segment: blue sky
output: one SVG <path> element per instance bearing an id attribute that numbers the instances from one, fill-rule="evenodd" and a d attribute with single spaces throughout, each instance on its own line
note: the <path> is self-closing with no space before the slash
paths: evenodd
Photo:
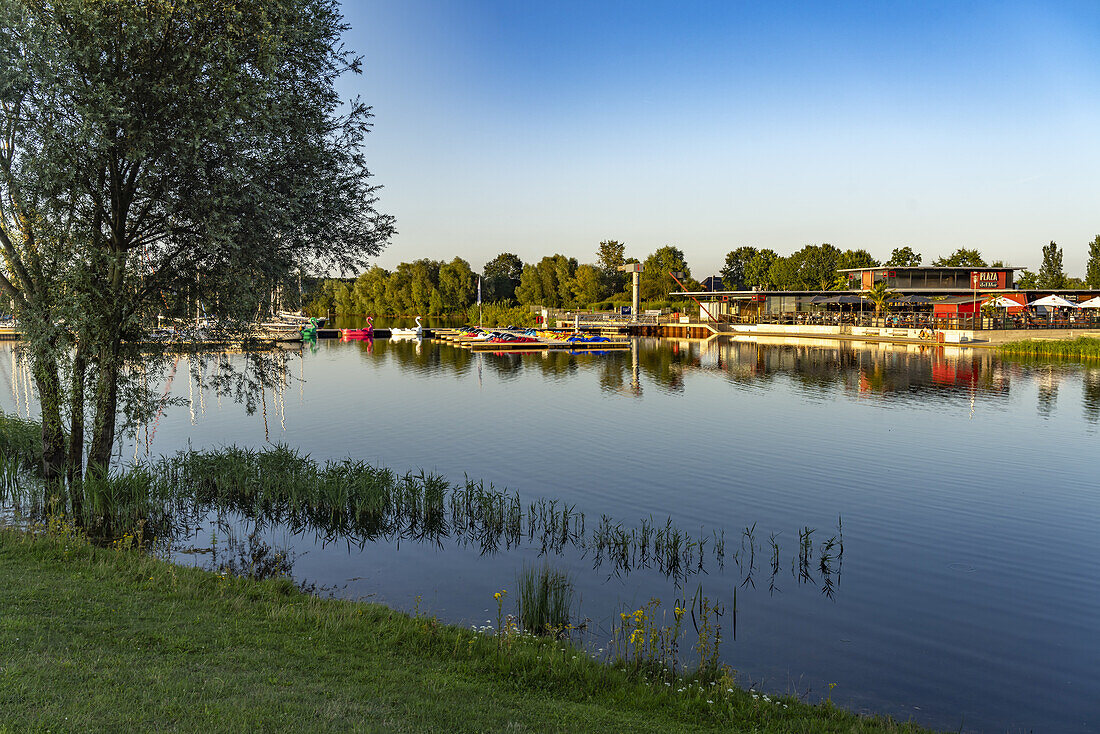
<path id="1" fill-rule="evenodd" d="M 387 268 L 411 259 L 464 257 L 477 269 L 498 253 L 510 250 L 527 262 L 556 251 L 591 263 L 600 240 L 619 239 L 639 259 L 666 243 L 682 248 L 697 279 L 718 271 L 728 250 L 748 244 L 788 254 L 808 243 L 863 249 L 884 260 L 896 246 L 909 245 L 930 260 L 964 245 L 1011 264 L 1038 267 L 1042 246 L 1054 239 L 1063 247 L 1067 272 L 1083 276 L 1088 243 L 1100 228 L 1100 3 L 926 2 L 445 2 L 438 0 L 346 1 L 347 45 L 365 55 L 364 74 L 346 80 L 343 89 L 374 106 L 374 130 L 368 139 L 368 160 L 382 190 L 381 209 L 396 216 L 399 234 L 377 262 Z"/>

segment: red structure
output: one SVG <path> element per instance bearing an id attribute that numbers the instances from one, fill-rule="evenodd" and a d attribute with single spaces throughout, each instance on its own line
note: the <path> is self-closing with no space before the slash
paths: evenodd
<path id="1" fill-rule="evenodd" d="M 947 318 L 962 315 L 971 315 L 979 312 L 984 298 L 975 299 L 973 296 L 957 296 L 948 298 L 933 303 L 933 313 L 936 318 Z"/>

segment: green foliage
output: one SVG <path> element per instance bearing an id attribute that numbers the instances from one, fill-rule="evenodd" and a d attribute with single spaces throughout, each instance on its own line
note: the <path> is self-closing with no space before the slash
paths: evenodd
<path id="1" fill-rule="evenodd" d="M 572 288 L 574 275 L 578 265 L 577 260 L 558 254 L 540 259 L 540 263 L 525 265 L 521 275 L 520 283 L 516 290 L 516 297 L 522 305 L 541 305 L 557 309 L 573 302 Z"/>
<path id="2" fill-rule="evenodd" d="M 922 260 L 921 254 L 916 252 L 909 246 L 903 246 L 892 251 L 891 256 L 885 265 L 889 267 L 916 267 L 920 265 Z"/>
<path id="3" fill-rule="evenodd" d="M 308 296 L 304 308 L 305 312 L 310 316 L 319 317 L 326 316 L 331 311 L 335 311 L 337 307 L 337 295 L 339 291 L 339 286 L 343 285 L 346 290 L 347 284 L 337 279 L 323 279 Z M 349 301 L 346 295 L 343 300 Z"/>
<path id="4" fill-rule="evenodd" d="M 359 275 L 355 282 L 354 289 L 354 299 L 349 305 L 351 310 L 341 310 L 338 315 L 377 315 L 393 313 L 387 299 L 387 281 L 391 274 L 387 270 L 376 265 Z"/>
<path id="5" fill-rule="evenodd" d="M 846 276 L 838 276 L 837 270 L 867 267 L 876 267 L 879 263 L 864 249 L 842 251 L 830 244 L 826 243 L 819 245 L 808 245 L 787 257 L 783 257 L 770 250 L 759 251 L 750 247 L 743 247 L 727 254 L 725 267 L 722 272 L 724 281 L 728 275 L 744 287 L 756 286 L 769 289 L 814 290 L 844 289 L 848 288 Z"/>
<path id="6" fill-rule="evenodd" d="M 527 327 L 536 325 L 536 315 L 526 306 L 515 306 L 508 302 L 499 303 L 483 303 L 480 309 L 476 304 L 469 307 L 466 312 L 466 319 L 468 323 L 475 325 L 482 323 L 487 327 L 506 326 L 522 326 Z"/>
<path id="7" fill-rule="evenodd" d="M 358 276 L 349 290 L 338 281 L 333 284 L 331 301 L 338 316 L 373 315 L 438 315 L 463 313 L 476 300 L 476 277 L 466 260 L 458 257 L 449 262 L 422 259 L 409 263 L 400 263 L 392 273 L 376 265 Z M 310 313 L 317 316 L 328 290 L 327 283 L 315 305 L 311 302 Z"/>
<path id="8" fill-rule="evenodd" d="M 1025 269 L 1016 275 L 1014 282 L 1018 289 L 1039 289 L 1038 278 L 1037 274 Z"/>
<path id="9" fill-rule="evenodd" d="M 380 251 L 394 230 L 393 219 L 376 211 L 377 193 L 362 153 L 371 110 L 359 100 L 343 101 L 336 88 L 343 75 L 359 71 L 360 60 L 341 45 L 345 27 L 335 0 L 272 0 L 265 2 L 144 3 L 62 1 L 0 3 L 0 244 L 5 252 L 0 283 L 28 337 L 45 425 L 43 455 L 50 481 L 79 470 L 86 452 L 89 471 L 103 472 L 111 461 L 121 410 L 133 417 L 160 398 L 138 390 L 127 367 L 142 358 L 136 346 L 155 325 L 157 315 L 196 316 L 197 302 L 231 328 L 269 310 L 269 296 L 304 268 L 354 270 Z M 72 436 L 84 436 L 84 416 L 91 413 L 88 447 L 63 445 L 62 402 L 69 396 L 77 403 L 65 410 Z"/>
<path id="10" fill-rule="evenodd" d="M 640 296 L 644 299 L 666 299 L 669 293 L 681 292 L 681 288 L 668 273 L 673 272 L 684 273 L 680 280 L 688 290 L 699 290 L 699 284 L 693 280 L 683 252 L 674 246 L 666 245 L 648 256 L 643 264 L 643 271 L 640 275 Z"/>
<path id="11" fill-rule="evenodd" d="M 600 299 L 603 292 L 601 285 L 599 270 L 595 266 L 585 264 L 577 267 L 571 288 L 573 297 L 570 302 L 574 304 L 591 302 Z"/>
<path id="12" fill-rule="evenodd" d="M 770 287 L 776 289 L 793 289 L 800 290 L 804 288 L 799 275 L 799 262 L 793 255 L 786 257 L 777 257 L 770 267 L 767 278 Z"/>
<path id="13" fill-rule="evenodd" d="M 869 289 L 863 290 L 862 297 L 874 305 L 876 316 L 889 310 L 889 300 L 896 295 L 896 291 L 891 290 L 888 286 L 887 281 L 883 280 L 876 283 Z"/>
<path id="14" fill-rule="evenodd" d="M 725 290 L 736 290 L 744 288 L 747 282 L 746 269 L 748 265 L 759 252 L 757 248 L 750 246 L 742 246 L 726 254 L 724 265 L 720 272 Z"/>
<path id="15" fill-rule="evenodd" d="M 596 266 L 598 270 L 600 283 L 600 298 L 605 297 L 629 286 L 630 275 L 617 269 L 626 263 L 625 252 L 625 244 L 615 240 L 606 240 L 600 242 L 597 252 L 597 259 Z"/>
<path id="16" fill-rule="evenodd" d="M 0 461 L 6 466 L 10 465 L 14 468 L 27 471 L 36 471 L 40 469 L 42 457 L 41 448 L 41 426 L 39 422 L 24 419 L 0 411 Z"/>
<path id="17" fill-rule="evenodd" d="M 1089 244 L 1089 255 L 1087 263 L 1085 279 L 1088 288 L 1093 289 L 1100 289 L 1100 235 L 1097 235 Z"/>
<path id="18" fill-rule="evenodd" d="M 745 265 L 745 287 L 750 288 L 757 287 L 763 289 L 769 289 L 775 286 L 771 278 L 771 269 L 780 256 L 771 249 L 763 249 L 756 253 Z"/>
<path id="19" fill-rule="evenodd" d="M 1037 280 L 1039 288 L 1060 289 L 1064 288 L 1066 279 L 1062 264 L 1063 259 L 1061 250 L 1053 240 L 1048 245 L 1043 247 L 1043 259 Z"/>
<path id="20" fill-rule="evenodd" d="M 827 243 L 820 245 L 808 245 L 791 256 L 797 265 L 797 274 L 795 282 L 786 287 L 792 289 L 815 290 L 828 290 L 835 278 L 837 269 L 840 262 L 842 253 L 835 247 Z"/>
<path id="21" fill-rule="evenodd" d="M 808 245 L 787 257 L 776 257 L 772 260 L 766 279 L 769 287 L 787 290 L 829 290 L 836 280 L 836 273 L 844 253 L 830 244 L 826 243 L 821 245 Z M 868 254 L 855 252 L 849 255 L 850 260 L 858 260 Z M 750 261 L 749 269 L 753 267 L 754 261 Z"/>
<path id="22" fill-rule="evenodd" d="M 438 270 L 440 300 L 442 309 L 441 313 L 459 313 L 476 300 L 476 278 L 468 262 L 456 256 L 450 263 L 442 264 Z"/>
<path id="23" fill-rule="evenodd" d="M 949 267 L 987 267 L 986 263 L 978 250 L 974 249 L 959 248 L 949 256 L 937 258 L 932 264 L 934 266 Z"/>
<path id="24" fill-rule="evenodd" d="M 482 285 L 482 302 L 507 301 L 515 299 L 515 290 L 519 284 L 523 268 L 523 264 L 519 257 L 511 253 L 502 253 L 484 265 L 484 281 Z"/>
<path id="25" fill-rule="evenodd" d="M 856 250 L 848 250 L 841 252 L 837 259 L 837 269 L 871 268 L 879 266 L 879 262 L 872 257 L 869 252 L 863 249 Z"/>

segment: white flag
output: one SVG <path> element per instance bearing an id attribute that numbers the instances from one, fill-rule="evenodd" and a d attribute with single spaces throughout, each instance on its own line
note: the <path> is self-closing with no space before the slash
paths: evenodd
<path id="1" fill-rule="evenodd" d="M 478 278 L 477 299 L 477 305 L 481 305 L 482 301 L 481 284 L 481 277 Z"/>

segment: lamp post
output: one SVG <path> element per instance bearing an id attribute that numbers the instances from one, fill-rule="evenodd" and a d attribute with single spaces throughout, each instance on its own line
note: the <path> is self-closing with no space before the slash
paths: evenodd
<path id="1" fill-rule="evenodd" d="M 618 271 L 628 272 L 632 274 L 632 299 L 631 322 L 637 322 L 637 318 L 640 305 L 640 274 L 643 270 L 643 265 L 640 263 L 629 263 L 618 267 Z"/>

